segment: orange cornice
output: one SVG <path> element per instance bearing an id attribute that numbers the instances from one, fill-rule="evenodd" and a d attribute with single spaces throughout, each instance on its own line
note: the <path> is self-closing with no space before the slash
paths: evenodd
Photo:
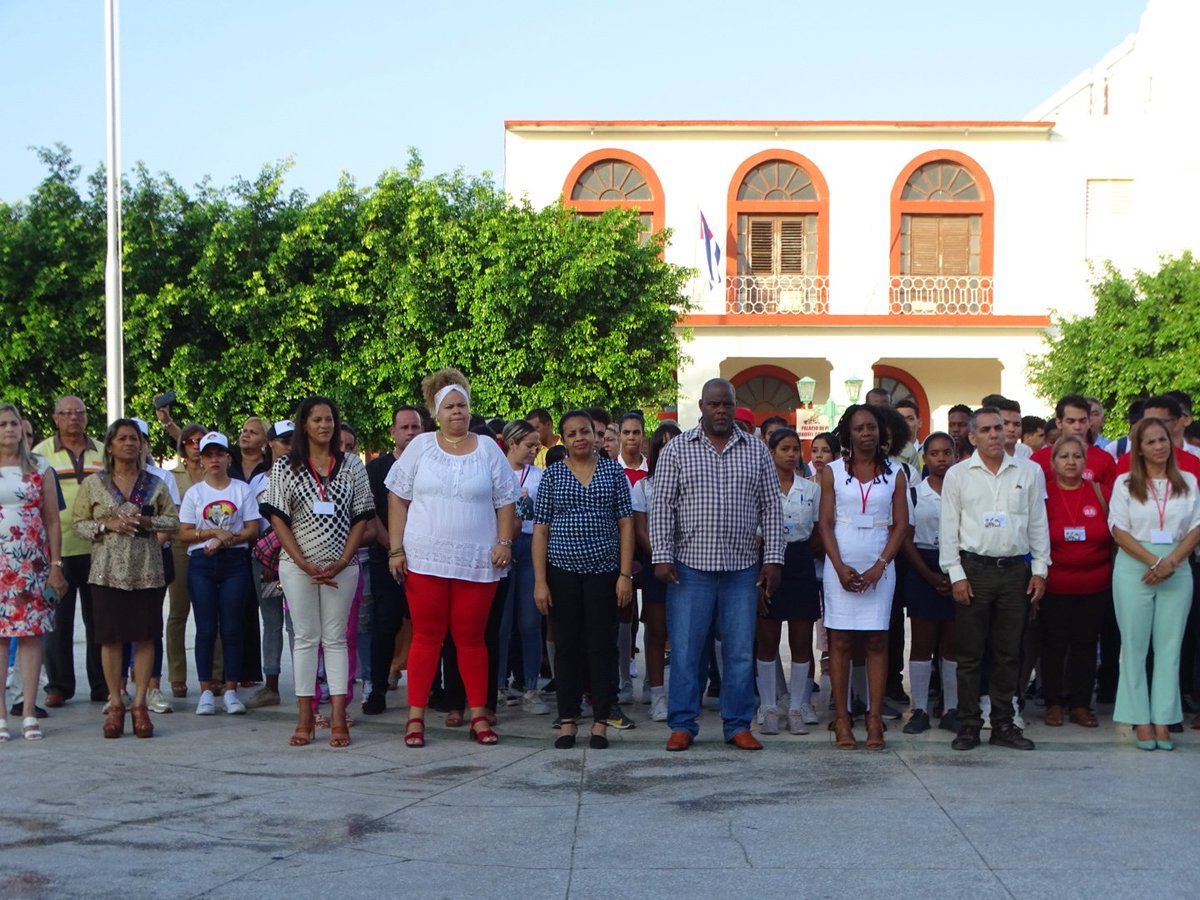
<path id="1" fill-rule="evenodd" d="M 814 328 L 873 328 L 877 327 L 914 329 L 927 328 L 979 328 L 996 329 L 1000 328 L 1043 329 L 1052 326 L 1048 316 L 994 315 L 836 315 L 776 314 L 692 314 L 682 316 L 678 323 L 682 327 L 702 328 L 723 327 L 763 328 L 785 326 L 800 326 Z"/>
<path id="2" fill-rule="evenodd" d="M 565 120 L 511 119 L 504 122 L 506 130 L 665 129 L 729 129 L 848 130 L 981 130 L 1044 133 L 1054 127 L 1054 121 L 990 120 L 744 120 L 732 119 L 710 120 Z"/>

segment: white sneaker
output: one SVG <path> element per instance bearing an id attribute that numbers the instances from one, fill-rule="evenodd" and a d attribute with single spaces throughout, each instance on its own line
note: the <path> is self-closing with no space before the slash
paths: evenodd
<path id="1" fill-rule="evenodd" d="M 215 708 L 214 697 L 212 691 L 202 691 L 196 707 L 196 715 L 203 716 L 210 716 L 215 714 Z"/>
<path id="2" fill-rule="evenodd" d="M 805 724 L 817 724 L 819 720 L 812 705 L 810 704 L 800 704 L 798 710 Z"/>
<path id="3" fill-rule="evenodd" d="M 787 716 L 788 722 L 788 729 L 790 733 L 800 735 L 805 735 L 809 734 L 808 722 L 805 721 L 803 712 L 799 709 L 790 709 Z"/>
<path id="4" fill-rule="evenodd" d="M 633 685 L 631 681 L 624 681 L 619 688 L 617 699 L 618 703 L 625 704 L 633 703 L 634 697 Z"/>
<path id="5" fill-rule="evenodd" d="M 780 733 L 780 719 L 779 712 L 775 707 L 767 708 L 762 711 L 762 720 L 759 731 L 764 735 L 776 735 Z"/>
<path id="6" fill-rule="evenodd" d="M 666 692 L 652 698 L 651 702 L 650 719 L 657 722 L 665 722 L 668 718 L 668 705 Z"/>
<path id="7" fill-rule="evenodd" d="M 172 706 L 165 698 L 160 688 L 149 689 L 147 696 L 147 708 L 152 712 L 162 714 L 172 713 L 174 711 Z"/>
<path id="8" fill-rule="evenodd" d="M 536 690 L 525 691 L 521 698 L 520 703 L 523 712 L 534 715 L 547 715 L 550 711 L 549 707 L 542 698 L 540 692 Z"/>
<path id="9" fill-rule="evenodd" d="M 246 713 L 246 707 L 240 699 L 235 691 L 226 691 L 223 700 L 226 713 L 232 715 L 241 715 Z"/>

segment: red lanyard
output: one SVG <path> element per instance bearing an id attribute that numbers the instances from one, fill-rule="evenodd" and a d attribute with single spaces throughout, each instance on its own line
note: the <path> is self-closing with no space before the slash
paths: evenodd
<path id="1" fill-rule="evenodd" d="M 1158 513 L 1160 525 L 1160 530 L 1165 529 L 1165 514 L 1170 495 L 1170 482 L 1168 481 L 1165 494 L 1160 504 L 1157 493 L 1153 481 L 1149 481 L 1150 490 L 1155 502 Z"/>
<path id="2" fill-rule="evenodd" d="M 874 478 L 872 481 L 867 487 L 865 493 L 863 490 L 863 483 L 858 481 L 862 503 L 862 513 L 866 514 L 870 494 L 874 484 Z"/>
<path id="3" fill-rule="evenodd" d="M 326 485 L 321 480 L 312 463 L 311 458 L 308 458 L 308 465 L 316 483 L 319 495 L 322 502 L 326 501 Z M 331 453 L 329 465 L 329 470 L 326 477 L 327 482 L 331 479 L 334 466 L 334 458 Z"/>
<path id="4" fill-rule="evenodd" d="M 1058 492 L 1061 498 L 1064 510 L 1068 515 L 1068 519 L 1069 523 L 1072 527 L 1076 527 L 1083 500 L 1078 503 L 1073 511 L 1067 501 L 1067 497 L 1069 493 L 1076 493 L 1083 488 L 1078 488 L 1072 491 L 1059 487 Z"/>

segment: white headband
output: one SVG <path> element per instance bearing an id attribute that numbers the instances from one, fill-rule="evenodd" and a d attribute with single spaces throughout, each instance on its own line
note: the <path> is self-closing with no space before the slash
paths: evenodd
<path id="1" fill-rule="evenodd" d="M 449 384 L 440 389 L 435 395 L 434 400 L 434 408 L 433 413 L 436 416 L 444 400 L 449 393 L 454 392 L 458 392 L 466 398 L 468 409 L 470 405 L 470 396 L 466 388 L 457 384 Z"/>

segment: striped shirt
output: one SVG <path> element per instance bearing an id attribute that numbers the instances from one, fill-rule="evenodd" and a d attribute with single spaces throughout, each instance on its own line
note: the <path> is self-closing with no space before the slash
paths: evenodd
<path id="1" fill-rule="evenodd" d="M 78 456 L 62 444 L 56 434 L 34 447 L 33 452 L 45 458 L 55 470 L 65 506 L 61 513 L 62 553 L 64 557 L 86 556 L 92 553 L 92 543 L 76 534 L 73 528 L 73 515 L 75 500 L 81 484 L 90 476 L 104 471 L 103 455 L 99 446 L 88 437 L 83 453 Z"/>
<path id="2" fill-rule="evenodd" d="M 778 480 L 770 454 L 763 443 L 735 427 L 721 453 L 699 426 L 666 443 L 658 460 L 654 478 L 655 501 L 650 508 L 649 525 L 653 564 L 678 563 L 704 571 L 738 571 L 760 563 L 760 548 L 755 538 L 762 534 L 761 561 L 782 565 L 784 557 L 784 529 Z"/>

